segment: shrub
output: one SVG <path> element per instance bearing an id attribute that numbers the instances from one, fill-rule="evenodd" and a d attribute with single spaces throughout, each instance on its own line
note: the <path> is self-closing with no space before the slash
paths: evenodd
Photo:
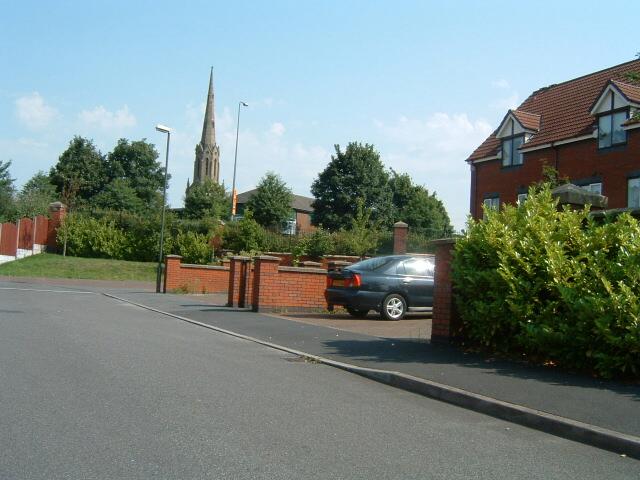
<path id="1" fill-rule="evenodd" d="M 107 219 L 98 220 L 81 214 L 70 214 L 66 218 L 62 226 L 58 229 L 57 238 L 59 244 L 63 244 L 66 237 L 67 243 L 67 253 L 73 256 L 122 259 L 126 257 L 129 250 L 129 242 L 124 232 L 116 227 L 114 222 Z"/>
<path id="2" fill-rule="evenodd" d="M 559 210 L 547 186 L 532 191 L 522 206 L 507 206 L 499 212 L 489 210 L 486 221 L 470 222 L 467 234 L 456 243 L 453 265 L 456 301 L 468 340 L 500 352 L 521 352 L 541 360 L 550 361 L 572 368 L 594 370 L 603 376 L 640 373 L 640 224 L 627 213 L 598 225 L 586 211 Z"/>
<path id="3" fill-rule="evenodd" d="M 248 251 L 247 252 L 261 251 L 264 244 L 265 234 L 263 229 L 252 217 L 250 210 L 246 210 L 242 219 L 236 222 L 231 222 L 226 225 L 222 233 L 223 247 L 236 252 Z"/>
<path id="4" fill-rule="evenodd" d="M 206 264 L 211 261 L 213 250 L 209 242 L 210 235 L 189 231 L 185 232 L 178 232 L 175 238 L 175 242 L 174 251 L 183 257 L 184 263 L 197 264 Z"/>

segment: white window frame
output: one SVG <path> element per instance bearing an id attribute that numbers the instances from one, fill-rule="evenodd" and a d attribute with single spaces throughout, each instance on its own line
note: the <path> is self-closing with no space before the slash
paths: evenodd
<path id="1" fill-rule="evenodd" d="M 500 202 L 500 198 L 499 196 L 495 196 L 493 197 L 488 197 L 483 200 L 483 218 L 486 218 L 486 212 L 488 209 L 499 210 Z"/>
<path id="2" fill-rule="evenodd" d="M 640 208 L 640 177 L 634 177 L 632 178 L 628 178 L 627 185 L 627 208 Z M 635 193 L 634 198 L 632 198 L 632 188 L 637 189 L 634 193 Z M 633 187 L 631 186 L 632 182 L 637 184 Z M 632 201 L 635 200 L 635 202 Z"/>
<path id="3" fill-rule="evenodd" d="M 520 205 L 524 203 L 528 197 L 528 193 L 520 193 L 518 194 L 517 195 L 517 204 Z"/>

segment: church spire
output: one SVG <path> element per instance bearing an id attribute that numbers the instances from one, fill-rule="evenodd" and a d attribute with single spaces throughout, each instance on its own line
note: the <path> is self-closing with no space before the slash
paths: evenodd
<path id="1" fill-rule="evenodd" d="M 193 182 L 191 186 L 202 183 L 207 178 L 217 183 L 219 180 L 219 148 L 216 143 L 215 134 L 214 90 L 213 87 L 213 66 L 211 68 L 206 107 L 203 125 L 201 141 L 196 147 L 196 157 L 194 163 L 194 171 Z"/>
<path id="2" fill-rule="evenodd" d="M 202 132 L 201 144 L 204 146 L 208 144 L 215 145 L 215 124 L 214 101 L 213 78 L 213 67 L 211 67 L 206 108 Z"/>

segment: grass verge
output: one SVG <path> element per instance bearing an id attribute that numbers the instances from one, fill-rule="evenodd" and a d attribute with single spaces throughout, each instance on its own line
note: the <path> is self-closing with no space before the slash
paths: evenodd
<path id="1" fill-rule="evenodd" d="M 64 257 L 60 255 L 43 253 L 0 265 L 0 275 L 24 277 L 65 278 L 80 279 L 145 281 L 150 282 L 155 281 L 156 267 L 155 263 L 73 257 Z"/>

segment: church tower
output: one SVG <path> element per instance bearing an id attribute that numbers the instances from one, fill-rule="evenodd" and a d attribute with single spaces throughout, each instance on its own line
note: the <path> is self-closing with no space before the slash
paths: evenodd
<path id="1" fill-rule="evenodd" d="M 219 182 L 219 147 L 216 143 L 215 130 L 214 96 L 213 85 L 213 66 L 211 69 L 206 107 L 201 140 L 195 149 L 195 156 L 193 182 L 192 185 L 201 184 L 204 180 L 208 178 L 217 183 Z"/>

